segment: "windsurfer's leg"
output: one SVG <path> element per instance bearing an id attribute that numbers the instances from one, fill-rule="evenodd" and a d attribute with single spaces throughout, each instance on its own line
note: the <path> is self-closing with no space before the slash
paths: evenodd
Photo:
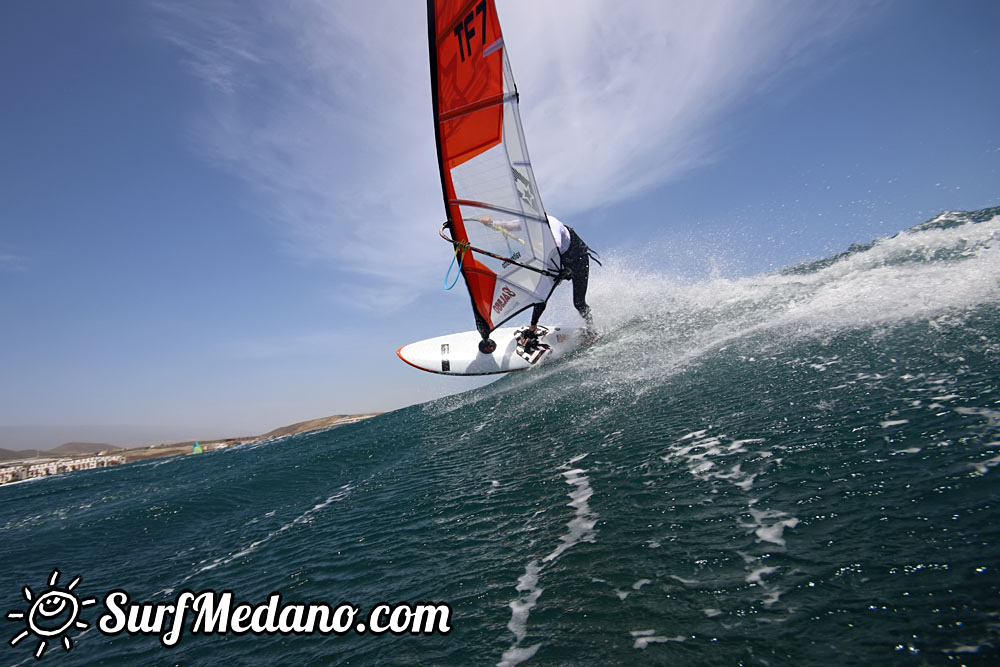
<path id="1" fill-rule="evenodd" d="M 540 319 L 540 318 L 546 307 L 546 302 L 535 304 L 533 311 L 530 325 L 532 328 L 536 327 Z"/>
<path id="2" fill-rule="evenodd" d="M 529 328 L 523 330 L 520 336 L 519 342 L 526 351 L 531 351 L 537 343 L 537 336 L 536 329 L 539 320 L 546 307 L 545 302 L 536 304 L 533 308 L 531 322 Z"/>
<path id="3" fill-rule="evenodd" d="M 580 242 L 578 237 L 574 235 L 570 250 L 564 257 L 566 264 L 572 272 L 573 294 L 573 304 L 585 321 L 588 327 L 593 327 L 592 311 L 586 301 L 586 295 L 589 279 L 589 256 L 586 251 L 586 247 Z"/>

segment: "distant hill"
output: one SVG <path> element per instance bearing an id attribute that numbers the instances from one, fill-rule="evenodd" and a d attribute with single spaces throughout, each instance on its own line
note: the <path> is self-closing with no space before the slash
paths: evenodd
<path id="1" fill-rule="evenodd" d="M 50 453 L 66 455 L 94 454 L 102 451 L 112 449 L 121 449 L 105 443 L 95 443 L 69 442 L 48 451 Z"/>
<path id="2" fill-rule="evenodd" d="M 94 454 L 102 451 L 121 448 L 102 443 L 92 443 L 70 442 L 49 450 L 12 450 L 0 448 L 0 461 L 32 459 L 37 457 L 46 458 L 69 456 L 88 454 Z"/>
<path id="3" fill-rule="evenodd" d="M 273 438 L 312 431 L 330 427 L 342 423 L 354 421 L 364 418 L 374 416 L 381 413 L 366 413 L 368 414 L 344 415 L 337 415 L 301 422 L 287 426 L 281 427 L 267 433 L 259 437 L 266 438 Z"/>
<path id="4" fill-rule="evenodd" d="M 30 458 L 34 458 L 38 452 L 37 450 L 12 450 L 0 448 L 0 461 L 9 460 L 18 460 Z"/>
<path id="5" fill-rule="evenodd" d="M 56 458 L 94 454 L 107 450 L 115 450 L 125 455 L 129 461 L 191 453 L 193 441 L 179 443 L 123 448 L 104 443 L 69 442 L 49 450 L 12 450 L 0 448 L 0 461 L 33 459 L 37 457 L 46 458 Z M 254 440 L 260 438 L 271 438 L 308 432 L 348 423 L 374 416 L 381 413 L 366 413 L 364 414 L 343 414 L 306 421 L 278 428 L 260 436 L 234 438 L 226 439 L 231 442 Z M 203 444 L 208 443 L 224 442 L 227 440 L 211 441 L 202 440 Z"/>

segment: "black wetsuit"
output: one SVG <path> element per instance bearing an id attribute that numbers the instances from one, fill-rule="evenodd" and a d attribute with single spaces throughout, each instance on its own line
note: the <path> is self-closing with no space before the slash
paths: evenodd
<path id="1" fill-rule="evenodd" d="M 570 243 L 566 251 L 560 253 L 562 266 L 570 271 L 570 279 L 573 284 L 573 302 L 575 307 L 584 319 L 588 328 L 593 328 L 593 320 L 591 310 L 586 301 L 586 293 L 588 288 L 591 251 L 571 226 L 565 225 L 570 235 Z M 491 353 L 495 346 L 489 338 L 491 332 L 488 324 L 479 314 L 473 301 L 473 310 L 477 328 L 483 339 L 480 344 L 480 350 L 485 353 Z M 546 307 L 546 302 L 534 305 L 531 321 L 532 327 L 537 324 Z"/>
<path id="2" fill-rule="evenodd" d="M 566 226 L 570 234 L 570 244 L 566 251 L 560 254 L 563 267 L 569 269 L 571 273 L 570 279 L 573 284 L 573 304 L 585 321 L 588 327 L 592 327 L 593 321 L 591 310 L 586 301 L 586 294 L 588 286 L 590 262 L 590 253 L 589 249 L 572 227 Z M 536 325 L 545 309 L 546 302 L 535 304 L 531 320 L 531 325 Z"/>

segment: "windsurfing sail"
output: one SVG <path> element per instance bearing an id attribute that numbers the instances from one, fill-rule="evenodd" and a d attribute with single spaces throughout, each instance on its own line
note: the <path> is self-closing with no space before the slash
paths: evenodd
<path id="1" fill-rule="evenodd" d="M 200 443 L 196 441 L 196 442 L 193 443 L 193 447 L 192 452 L 194 454 L 203 453 L 203 449 L 200 444 Z"/>
<path id="2" fill-rule="evenodd" d="M 549 227 L 529 159 L 518 110 L 518 97 L 493 0 L 428 0 L 428 21 L 431 79 L 438 155 L 447 219 L 441 235 L 452 242 L 472 301 L 477 326 L 484 339 L 496 328 L 526 308 L 548 300 L 559 280 L 561 267 L 557 244 Z"/>

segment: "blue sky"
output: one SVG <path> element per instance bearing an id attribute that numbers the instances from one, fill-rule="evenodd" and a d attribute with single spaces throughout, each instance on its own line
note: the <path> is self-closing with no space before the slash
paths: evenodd
<path id="1" fill-rule="evenodd" d="M 443 213 L 431 122 L 424 6 L 419 0 L 368 2 L 145 2 L 12 0 L 0 4 L 0 78 L 3 82 L 0 131 L 0 447 L 54 446 L 69 438 L 132 442 L 248 434 L 328 414 L 394 409 L 472 387 L 477 382 L 418 373 L 395 358 L 400 344 L 473 326 L 465 293 L 441 289 L 451 250 L 436 235 Z M 1000 5 L 993 1 L 781 1 L 497 0 L 506 43 L 521 95 L 522 120 L 545 205 L 604 254 L 683 281 L 765 272 L 897 232 L 944 211 L 1000 205 L 1000 39 Z"/>

